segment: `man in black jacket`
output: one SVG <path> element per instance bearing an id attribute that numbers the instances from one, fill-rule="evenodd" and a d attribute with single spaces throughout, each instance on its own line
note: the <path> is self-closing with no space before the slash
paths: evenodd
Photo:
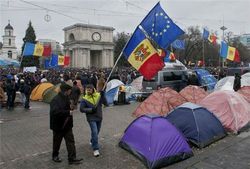
<path id="1" fill-rule="evenodd" d="M 53 147 L 52 160 L 55 162 L 61 162 L 61 160 L 59 157 L 59 151 L 62 140 L 64 138 L 66 145 L 68 153 L 68 160 L 69 164 L 80 164 L 81 159 L 77 159 L 76 157 L 76 153 L 74 137 L 72 129 L 73 127 L 73 119 L 72 115 L 73 109 L 71 108 L 69 96 L 71 92 L 72 86 L 73 85 L 68 82 L 62 82 L 61 86 L 60 87 L 61 91 L 59 92 L 57 96 L 54 97 L 50 104 L 50 129 L 53 130 Z"/>

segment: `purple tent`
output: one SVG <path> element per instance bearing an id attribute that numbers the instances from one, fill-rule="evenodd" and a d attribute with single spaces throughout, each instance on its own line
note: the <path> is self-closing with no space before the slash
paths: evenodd
<path id="1" fill-rule="evenodd" d="M 138 118 L 131 123 L 125 131 L 123 136 L 120 142 L 119 141 L 119 146 L 130 152 L 140 159 L 147 167 L 151 169 L 163 167 L 171 164 L 188 158 L 193 155 L 192 151 L 185 139 L 183 135 L 169 122 L 165 118 L 158 116 L 147 116 L 145 115 Z"/>

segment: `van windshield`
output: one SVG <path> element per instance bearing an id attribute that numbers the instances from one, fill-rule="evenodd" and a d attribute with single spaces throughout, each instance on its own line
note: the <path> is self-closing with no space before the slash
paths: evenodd
<path id="1" fill-rule="evenodd" d="M 166 81 L 173 81 L 180 80 L 184 80 L 185 76 L 184 72 L 180 71 L 175 71 L 177 72 L 171 71 L 173 72 L 163 72 L 163 80 Z"/>

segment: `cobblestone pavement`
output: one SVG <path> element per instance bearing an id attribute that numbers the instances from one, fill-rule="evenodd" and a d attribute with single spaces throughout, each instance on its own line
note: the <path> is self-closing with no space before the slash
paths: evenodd
<path id="1" fill-rule="evenodd" d="M 73 129 L 75 137 L 77 152 L 77 156 L 84 159 L 82 164 L 75 166 L 68 165 L 65 143 L 61 145 L 60 155 L 64 162 L 58 164 L 51 161 L 52 133 L 49 129 L 49 108 L 48 104 L 37 102 L 31 102 L 32 110 L 26 111 L 20 107 L 18 107 L 12 111 L 6 111 L 4 108 L 0 113 L 0 169 L 69 169 L 81 168 L 100 169 L 145 169 L 144 165 L 136 158 L 132 155 L 124 150 L 118 147 L 119 140 L 127 126 L 132 122 L 133 118 L 131 114 L 138 104 L 134 103 L 129 105 L 108 107 L 104 109 L 104 117 L 102 129 L 100 134 L 101 156 L 97 158 L 93 157 L 91 148 L 89 144 L 90 132 L 85 116 L 77 111 L 74 116 L 74 127 Z M 237 136 L 231 135 L 219 141 L 204 149 L 194 149 L 194 157 L 167 167 L 169 169 L 177 169 L 181 168 L 196 169 L 250 169 L 250 131 L 246 130 Z"/>

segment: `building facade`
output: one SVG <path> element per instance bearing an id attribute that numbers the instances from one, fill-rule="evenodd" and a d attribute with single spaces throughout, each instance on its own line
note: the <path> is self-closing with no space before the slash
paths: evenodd
<path id="1" fill-rule="evenodd" d="M 96 25 L 82 24 L 74 24 L 74 25 L 63 28 L 65 37 L 64 36 L 65 41 L 63 45 L 65 54 L 66 55 L 70 56 L 71 60 L 71 67 L 87 68 L 94 67 L 102 68 L 111 67 L 114 65 L 114 53 L 113 34 L 114 28 L 110 27 Z"/>
<path id="2" fill-rule="evenodd" d="M 244 45 L 250 50 L 250 34 L 244 34 L 240 36 L 240 42 Z"/>
<path id="3" fill-rule="evenodd" d="M 5 28 L 4 30 L 3 41 L 1 52 L 1 56 L 5 58 L 15 59 L 16 61 L 17 57 L 17 50 L 15 42 L 14 30 L 12 26 L 11 26 L 9 22 L 8 24 Z"/>

